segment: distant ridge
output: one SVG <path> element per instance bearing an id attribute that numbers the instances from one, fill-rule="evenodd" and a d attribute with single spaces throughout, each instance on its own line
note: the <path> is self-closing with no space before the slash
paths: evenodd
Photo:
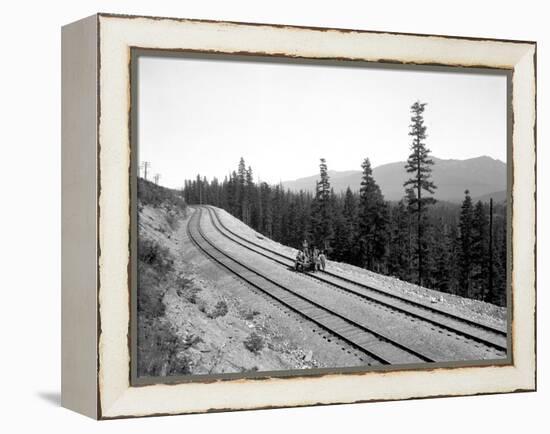
<path id="1" fill-rule="evenodd" d="M 454 159 L 441 159 L 433 157 L 434 163 L 432 174 L 434 182 L 438 187 L 434 196 L 438 199 L 453 202 L 461 202 L 464 197 L 464 191 L 468 189 L 473 198 L 477 198 L 488 201 L 492 194 L 495 201 L 501 201 L 506 199 L 506 177 L 507 171 L 505 162 L 486 156 L 462 160 Z M 403 184 L 408 177 L 404 167 L 406 162 L 402 161 L 378 166 L 373 169 L 373 175 L 376 181 L 380 186 L 386 200 L 400 200 L 404 194 Z M 336 192 L 344 191 L 349 187 L 356 192 L 360 189 L 361 170 L 348 170 L 346 171 L 329 171 L 331 184 Z M 284 187 L 294 191 L 314 191 L 318 174 L 282 183 Z"/>

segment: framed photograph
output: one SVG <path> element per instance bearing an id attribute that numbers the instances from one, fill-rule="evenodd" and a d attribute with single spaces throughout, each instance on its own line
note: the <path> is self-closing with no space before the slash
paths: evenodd
<path id="1" fill-rule="evenodd" d="M 534 42 L 100 14 L 64 26 L 62 34 L 63 239 L 62 244 L 62 403 L 66 407 L 97 419 L 528 391 L 536 390 L 535 306 L 536 186 L 536 46 Z"/>

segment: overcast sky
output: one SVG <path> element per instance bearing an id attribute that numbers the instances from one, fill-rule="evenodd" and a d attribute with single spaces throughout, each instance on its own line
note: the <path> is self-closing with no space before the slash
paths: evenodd
<path id="1" fill-rule="evenodd" d="M 435 157 L 464 159 L 484 155 L 506 162 L 506 81 L 505 76 L 456 73 L 431 72 L 277 63 L 141 56 L 139 60 L 139 90 L 138 113 L 139 159 L 151 163 L 151 174 L 160 173 L 160 184 L 180 188 L 185 180 L 198 174 L 221 179 L 236 167 L 241 156 L 252 166 L 255 178 L 273 183 L 316 174 L 320 157 L 326 158 L 330 170 L 359 170 L 363 158 L 369 157 L 373 166 L 405 160 L 409 153 L 410 105 L 417 100 L 428 103 L 425 113 L 428 137 L 426 142 Z"/>

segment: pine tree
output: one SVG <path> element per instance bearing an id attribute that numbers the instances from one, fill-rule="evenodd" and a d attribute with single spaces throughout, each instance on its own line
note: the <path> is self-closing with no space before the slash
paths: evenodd
<path id="1" fill-rule="evenodd" d="M 280 242 L 282 237 L 283 227 L 283 216 L 285 211 L 284 204 L 284 191 L 281 184 L 279 184 L 274 187 L 272 197 L 272 238 L 276 241 Z"/>
<path id="2" fill-rule="evenodd" d="M 472 267 L 473 223 L 473 205 L 468 189 L 465 192 L 465 198 L 462 204 L 459 225 L 460 234 L 459 235 L 460 242 L 459 261 L 460 266 L 459 283 L 459 295 L 470 297 L 472 296 Z"/>
<path id="3" fill-rule="evenodd" d="M 333 226 L 333 239 L 331 247 L 331 258 L 337 261 L 344 261 L 346 252 L 349 247 L 348 242 L 348 236 L 345 217 L 343 211 L 343 200 L 335 194 L 333 189 L 331 189 L 331 206 Z"/>
<path id="4" fill-rule="evenodd" d="M 315 246 L 322 249 L 329 250 L 333 235 L 333 228 L 331 204 L 331 191 L 327 165 L 325 159 L 321 157 L 320 162 L 320 179 L 316 185 L 316 194 L 312 204 L 312 235 Z"/>
<path id="5" fill-rule="evenodd" d="M 505 204 L 494 204 L 492 198 L 490 201 L 489 222 L 488 235 L 488 260 L 489 266 L 488 275 L 488 287 L 485 301 L 502 306 L 506 306 L 507 302 L 506 296 L 507 280 L 507 250 L 506 223 L 507 217 Z"/>
<path id="6" fill-rule="evenodd" d="M 457 224 L 455 222 L 450 228 L 447 235 L 448 266 L 449 274 L 449 286 L 448 290 L 450 293 L 460 295 L 461 292 L 459 284 L 460 278 L 460 255 L 461 247 Z"/>
<path id="7" fill-rule="evenodd" d="M 433 194 L 436 187 L 431 178 L 431 167 L 435 162 L 429 157 L 430 151 L 426 146 L 424 141 L 427 137 L 426 132 L 427 128 L 424 124 L 423 114 L 425 109 L 426 103 L 421 103 L 417 101 L 411 107 L 412 115 L 409 135 L 413 138 L 411 146 L 411 153 L 408 158 L 405 168 L 407 172 L 411 174 L 411 178 L 407 180 L 404 184 L 409 202 L 409 206 L 416 218 L 416 232 L 417 244 L 416 248 L 417 270 L 417 283 L 422 286 L 424 275 L 424 258 L 427 253 L 427 246 L 424 237 L 426 226 L 426 219 L 423 217 L 427 209 L 428 205 L 435 203 L 435 199 L 431 196 L 425 196 L 424 193 Z"/>
<path id="8" fill-rule="evenodd" d="M 260 198 L 262 205 L 262 219 L 261 224 L 262 229 L 261 232 L 270 238 L 274 237 L 273 236 L 273 211 L 272 194 L 272 190 L 270 186 L 266 183 L 262 181 L 260 188 Z"/>
<path id="9" fill-rule="evenodd" d="M 312 204 L 313 198 L 310 192 L 299 191 L 299 203 L 300 207 L 299 216 L 299 244 L 298 248 L 302 247 L 303 240 L 310 240 L 312 236 L 312 216 Z"/>
<path id="10" fill-rule="evenodd" d="M 445 292 L 449 292 L 451 283 L 449 252 L 449 238 L 447 225 L 445 225 L 442 218 L 440 218 L 437 225 L 434 226 L 434 230 L 432 242 L 431 255 L 432 261 L 431 282 L 430 287 Z"/>
<path id="11" fill-rule="evenodd" d="M 382 271 L 386 252 L 387 234 L 388 212 L 387 207 L 380 189 L 372 175 L 370 160 L 367 157 L 362 164 L 363 171 L 360 192 L 359 219 L 359 242 L 362 261 L 367 269 L 378 272 Z"/>
<path id="12" fill-rule="evenodd" d="M 254 189 L 253 174 L 252 169 L 249 165 L 248 168 L 245 172 L 245 182 L 243 190 L 243 205 L 242 203 L 243 220 L 246 224 L 250 225 L 251 221 L 251 212 Z"/>
<path id="13" fill-rule="evenodd" d="M 410 214 L 407 210 L 404 201 L 400 200 L 392 210 L 390 220 L 390 233 L 388 261 L 388 273 L 403 280 L 409 279 L 410 243 Z"/>
<path id="14" fill-rule="evenodd" d="M 472 227 L 472 246 L 471 250 L 472 262 L 472 297 L 477 299 L 486 300 L 488 290 L 489 262 L 487 223 L 487 218 L 482 201 L 478 201 L 475 206 L 473 213 Z"/>
<path id="15" fill-rule="evenodd" d="M 238 207 L 237 214 L 238 218 L 244 221 L 246 211 L 245 211 L 248 206 L 248 201 L 246 187 L 246 165 L 243 157 L 241 157 L 239 161 L 237 172 L 237 176 L 236 191 Z"/>
<path id="16" fill-rule="evenodd" d="M 228 189 L 228 195 L 229 211 L 234 217 L 240 218 L 240 194 L 239 183 L 237 173 L 234 171 L 230 173 Z"/>
<path id="17" fill-rule="evenodd" d="M 508 254 L 507 245 L 507 230 L 506 207 L 505 205 L 501 207 L 496 207 L 495 212 L 493 225 L 494 239 L 493 245 L 494 265 L 495 270 L 494 277 L 494 282 L 493 293 L 490 302 L 502 306 L 507 306 L 507 297 L 506 295 L 508 266 L 507 263 Z"/>
<path id="18" fill-rule="evenodd" d="M 356 198 L 350 187 L 348 187 L 345 194 L 342 212 L 344 223 L 344 235 L 345 251 L 343 254 L 343 261 L 350 264 L 357 265 L 357 240 L 357 207 Z"/>

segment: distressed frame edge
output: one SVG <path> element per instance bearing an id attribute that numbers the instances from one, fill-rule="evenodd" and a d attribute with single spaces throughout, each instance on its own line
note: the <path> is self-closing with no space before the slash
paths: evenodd
<path id="1" fill-rule="evenodd" d="M 532 40 L 503 39 L 490 37 L 480 37 L 419 33 L 375 30 L 332 27 L 328 27 L 301 25 L 294 25 L 275 23 L 235 21 L 229 20 L 221 20 L 194 18 L 184 18 L 164 16 L 158 16 L 138 15 L 103 12 L 97 12 L 98 18 L 146 19 L 151 20 L 196 23 L 221 24 L 242 26 L 261 27 L 268 27 L 280 29 L 286 29 L 309 30 L 324 32 L 355 33 L 383 34 L 401 36 L 424 37 L 432 37 L 470 41 L 478 41 L 499 42 L 519 44 L 536 44 L 536 41 Z"/>
<path id="2" fill-rule="evenodd" d="M 407 399 L 421 399 L 430 397 L 445 396 L 462 396 L 482 394 L 507 393 L 518 391 L 531 391 L 536 390 L 536 341 L 535 339 L 534 358 L 534 379 L 533 383 L 525 384 L 526 387 L 519 387 L 513 390 L 509 390 L 493 392 L 471 393 L 464 393 L 445 395 L 427 395 L 423 396 L 419 394 L 415 396 L 400 398 L 378 399 L 371 399 L 355 401 L 345 401 L 350 403 L 355 402 L 374 402 L 382 400 Z M 535 166 L 532 170 L 536 170 L 536 43 L 527 43 L 525 53 L 530 54 L 528 53 L 532 48 L 533 65 L 534 75 L 528 79 L 533 79 L 532 83 L 534 87 L 534 106 L 532 132 L 533 130 L 533 143 L 535 162 Z M 289 406 L 302 406 L 331 404 L 333 403 L 317 402 L 319 403 L 299 404 L 277 405 L 267 407 L 263 406 L 259 407 L 211 408 L 204 411 L 215 411 L 244 410 L 256 408 L 277 408 Z M 103 413 L 110 413 L 99 417 L 106 419 L 128 417 L 146 416 L 151 414 L 112 414 L 109 409 Z M 182 410 L 177 412 L 157 413 L 152 415 L 168 414 L 199 413 L 203 411 L 189 411 Z M 534 246 L 534 253 L 536 256 L 536 213 L 534 217 L 535 233 Z M 309 29 L 296 26 L 280 26 L 284 28 L 291 27 L 294 29 Z M 536 298 L 535 305 L 534 316 L 536 322 Z M 534 194 L 536 195 L 536 179 L 535 177 Z M 439 35 L 420 35 L 423 36 L 431 37 Z M 102 16 L 111 17 L 111 15 L 99 14 Z M 153 17 L 144 17 L 147 19 L 156 19 Z M 124 18 L 137 18 L 133 17 L 124 16 Z M 536 280 L 535 282 L 535 297 L 536 295 Z M 346 402 L 334 402 L 333 404 L 342 403 Z M 473 40 L 487 40 L 481 38 Z M 184 21 L 197 21 L 195 20 L 181 20 Z M 247 25 L 254 26 L 254 24 L 244 24 Z M 442 37 L 452 39 L 454 37 Z M 238 25 L 241 23 L 233 23 L 232 24 Z M 366 31 L 362 31 L 366 33 L 373 33 Z M 504 42 L 501 40 L 495 40 L 499 42 Z M 101 351 L 98 346 L 98 353 Z M 536 205 L 536 196 L 535 197 L 535 207 Z"/>
<path id="3" fill-rule="evenodd" d="M 99 185 L 98 167 L 98 117 L 99 113 L 98 66 L 99 47 L 97 43 L 99 18 L 96 14 L 62 27 L 61 32 L 61 116 L 62 178 L 61 182 L 62 204 L 62 226 L 61 309 L 62 313 L 61 328 L 61 406 L 95 419 L 100 419 L 98 376 L 99 368 L 98 362 L 99 310 L 97 297 L 98 293 L 98 216 L 97 212 L 98 202 L 97 189 Z"/>

